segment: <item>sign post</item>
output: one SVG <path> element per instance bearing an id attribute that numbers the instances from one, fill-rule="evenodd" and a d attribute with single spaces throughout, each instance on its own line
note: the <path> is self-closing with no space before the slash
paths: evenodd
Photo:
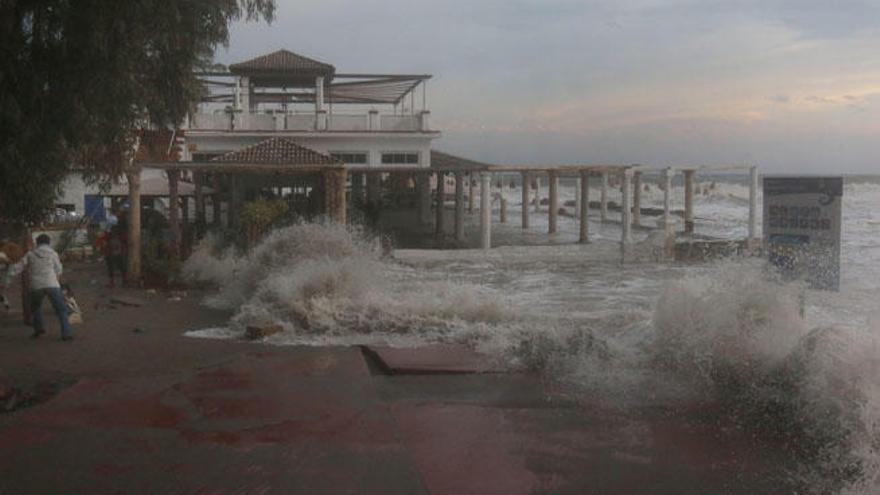
<path id="1" fill-rule="evenodd" d="M 840 268 L 841 211 L 843 187 L 843 177 L 813 177 L 765 176 L 763 180 L 763 224 L 764 240 L 770 263 L 780 268 L 788 277 L 805 279 L 813 289 L 839 290 Z"/>

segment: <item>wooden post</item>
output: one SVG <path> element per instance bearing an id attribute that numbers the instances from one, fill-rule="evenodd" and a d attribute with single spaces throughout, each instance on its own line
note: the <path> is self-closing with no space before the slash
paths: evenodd
<path id="1" fill-rule="evenodd" d="M 549 234 L 554 234 L 557 232 L 558 214 L 558 174 L 554 171 L 548 171 L 549 189 Z"/>
<path id="2" fill-rule="evenodd" d="M 190 206 L 189 208 L 190 200 L 190 196 L 182 196 L 179 200 L 181 211 L 180 217 L 181 227 L 182 230 L 185 231 L 189 223 L 190 213 Z"/>
<path id="3" fill-rule="evenodd" d="M 500 197 L 500 223 L 506 223 L 507 217 L 507 202 L 505 198 L 504 197 Z"/>
<path id="4" fill-rule="evenodd" d="M 475 179 L 472 173 L 468 173 L 468 185 L 469 189 L 468 196 L 468 213 L 472 214 L 474 210 L 475 198 L 474 199 L 475 183 Z"/>
<path id="5" fill-rule="evenodd" d="M 749 242 L 757 238 L 757 210 L 758 206 L 757 201 L 758 179 L 757 167 L 753 166 L 749 170 L 750 175 L 749 182 L 749 202 L 748 225 L 748 230 Z"/>
<path id="6" fill-rule="evenodd" d="M 534 177 L 535 184 L 534 201 L 534 210 L 537 214 L 540 210 L 540 177 Z"/>
<path id="7" fill-rule="evenodd" d="M 347 207 L 346 198 L 346 192 L 347 172 L 344 168 L 328 170 L 324 172 L 324 191 L 326 212 L 327 216 L 331 221 L 342 224 L 346 224 L 346 211 Z"/>
<path id="8" fill-rule="evenodd" d="M 580 216 L 580 202 L 581 198 L 580 191 L 581 184 L 580 180 L 576 178 L 575 183 L 575 197 L 574 218 L 579 220 Z"/>
<path id="9" fill-rule="evenodd" d="M 480 173 L 481 185 L 480 191 L 481 195 L 481 247 L 488 250 L 491 246 L 491 215 L 490 192 L 490 184 L 491 178 L 489 172 L 484 172 Z"/>
<path id="10" fill-rule="evenodd" d="M 522 228 L 525 229 L 529 228 L 529 203 L 530 177 L 527 172 L 522 172 L 522 209 L 521 213 L 522 217 Z"/>
<path id="11" fill-rule="evenodd" d="M 633 223 L 636 226 L 640 226 L 641 216 L 641 180 L 642 172 L 636 171 L 633 174 L 633 209 L 632 207 Z"/>
<path id="12" fill-rule="evenodd" d="M 141 166 L 132 162 L 125 173 L 128 181 L 129 197 L 129 210 L 127 222 L 128 226 L 128 230 L 127 235 L 128 239 L 126 283 L 132 286 L 139 286 L 141 279 L 141 203 L 140 182 Z"/>
<path id="13" fill-rule="evenodd" d="M 193 174 L 195 201 L 196 221 L 199 236 L 201 236 L 207 223 L 205 197 L 203 190 L 203 186 L 205 181 L 205 172 L 194 172 Z"/>
<path id="14" fill-rule="evenodd" d="M 21 301 L 23 324 L 30 326 L 33 324 L 33 313 L 31 307 L 31 302 L 30 293 L 31 293 L 29 272 L 30 268 L 26 267 L 21 274 Z M 22 244 L 25 254 L 34 247 L 34 242 L 30 227 L 23 226 L 23 234 Z"/>
<path id="15" fill-rule="evenodd" d="M 580 205 L 580 231 L 579 242 L 583 244 L 589 243 L 588 222 L 589 200 L 589 171 L 582 171 L 580 179 Z"/>
<path id="16" fill-rule="evenodd" d="M 463 242 L 465 238 L 464 235 L 464 181 L 465 177 L 463 172 L 455 172 L 455 215 L 454 219 L 455 227 L 455 240 L 458 242 Z"/>
<path id="17" fill-rule="evenodd" d="M 170 169 L 165 173 L 167 174 L 169 195 L 168 216 L 171 238 L 171 251 L 173 255 L 179 256 L 180 252 L 181 237 L 181 233 L 179 209 L 179 181 L 180 171 L 176 169 Z"/>
<path id="18" fill-rule="evenodd" d="M 685 228 L 684 230 L 686 234 L 694 234 L 694 180 L 695 170 L 686 170 L 684 173 L 685 199 Z"/>
<path id="19" fill-rule="evenodd" d="M 435 231 L 436 235 L 442 237 L 445 231 L 444 218 L 445 188 L 445 172 L 436 172 L 436 189 L 435 193 L 436 209 Z"/>
<path id="20" fill-rule="evenodd" d="M 608 192 L 608 173 L 604 171 L 601 175 L 600 205 L 600 219 L 602 223 L 607 222 L 607 214 Z"/>

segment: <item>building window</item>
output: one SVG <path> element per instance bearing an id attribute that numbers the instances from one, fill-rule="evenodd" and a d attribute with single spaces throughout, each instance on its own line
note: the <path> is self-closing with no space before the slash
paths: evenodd
<path id="1" fill-rule="evenodd" d="M 382 153 L 382 164 L 419 164 L 419 153 Z"/>
<path id="2" fill-rule="evenodd" d="M 368 164 L 368 159 L 366 153 L 338 152 L 331 152 L 330 156 L 346 164 L 352 165 L 357 164 Z"/>

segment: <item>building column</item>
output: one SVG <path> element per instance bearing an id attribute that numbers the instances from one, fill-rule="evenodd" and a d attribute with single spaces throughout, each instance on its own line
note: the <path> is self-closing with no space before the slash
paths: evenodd
<path id="1" fill-rule="evenodd" d="M 418 206 L 419 222 L 422 227 L 428 227 L 431 223 L 431 206 L 432 200 L 431 193 L 430 180 L 431 174 L 428 172 L 418 172 L 417 175 L 416 180 L 418 199 Z"/>
<path id="2" fill-rule="evenodd" d="M 757 239 L 757 210 L 758 206 L 757 202 L 758 176 L 757 167 L 753 166 L 749 170 L 750 175 L 749 180 L 749 203 L 748 226 L 748 231 L 749 241 Z"/>
<path id="3" fill-rule="evenodd" d="M 445 187 L 445 172 L 437 172 L 435 176 L 436 178 L 436 187 L 435 196 L 436 206 L 435 233 L 439 236 L 443 237 L 445 227 L 444 220 Z"/>
<path id="4" fill-rule="evenodd" d="M 558 174 L 554 171 L 548 171 L 549 191 L 549 223 L 548 234 L 554 234 L 557 232 L 558 214 Z"/>
<path id="5" fill-rule="evenodd" d="M 671 168 L 666 168 L 663 172 L 664 196 L 664 209 L 663 216 L 664 228 L 668 236 L 672 230 L 671 225 L 672 225 L 671 214 L 672 176 L 673 173 Z"/>
<path id="6" fill-rule="evenodd" d="M 347 211 L 346 194 L 347 171 L 343 168 L 324 171 L 324 178 L 325 210 L 328 218 L 335 223 L 346 224 L 346 209 Z"/>
<path id="7" fill-rule="evenodd" d="M 633 222 L 634 226 L 640 226 L 641 222 L 641 180 L 642 172 L 636 171 L 633 174 L 633 206 L 632 210 Z"/>
<path id="8" fill-rule="evenodd" d="M 366 202 L 370 208 L 378 208 L 379 204 L 381 201 L 381 173 L 377 172 L 366 173 L 367 178 L 366 183 Z"/>
<path id="9" fill-rule="evenodd" d="M 694 180 L 695 170 L 686 170 L 684 173 L 684 181 L 685 197 L 684 201 L 685 207 L 685 225 L 684 232 L 687 234 L 694 234 Z"/>
<path id="10" fill-rule="evenodd" d="M 180 171 L 175 169 L 171 169 L 166 171 L 169 193 L 168 218 L 171 236 L 171 250 L 174 255 L 179 255 L 180 251 L 181 233 L 179 207 L 180 198 L 179 195 L 179 181 Z"/>
<path id="11" fill-rule="evenodd" d="M 468 185 L 469 189 L 468 196 L 468 213 L 472 214 L 474 210 L 474 206 L 475 200 L 474 196 L 475 186 L 475 179 L 472 173 L 468 173 Z"/>
<path id="12" fill-rule="evenodd" d="M 529 203 L 530 177 L 527 172 L 522 172 L 522 209 L 521 213 L 522 217 L 522 228 L 525 229 L 529 228 Z"/>
<path id="13" fill-rule="evenodd" d="M 454 219 L 455 231 L 455 240 L 458 242 L 463 242 L 465 238 L 464 235 L 464 181 L 465 177 L 463 172 L 455 172 L 455 215 Z"/>
<path id="14" fill-rule="evenodd" d="M 608 192 L 608 172 L 602 172 L 601 177 L 600 204 L 600 219 L 602 223 L 607 222 L 607 214 Z"/>
<path id="15" fill-rule="evenodd" d="M 315 109 L 316 113 L 324 111 L 324 76 L 318 76 L 315 80 Z"/>
<path id="16" fill-rule="evenodd" d="M 582 171 L 580 178 L 579 204 L 580 228 L 579 242 L 585 244 L 589 242 L 588 222 L 589 200 L 589 171 Z"/>
<path id="17" fill-rule="evenodd" d="M 128 183 L 128 198 L 129 204 L 128 223 L 128 246 L 126 282 L 128 285 L 139 286 L 141 278 L 141 197 L 140 188 L 141 182 L 140 178 L 141 170 L 141 166 L 132 164 L 126 172 Z"/>
<path id="18" fill-rule="evenodd" d="M 631 184 L 632 170 L 626 169 L 623 174 L 622 193 L 622 226 L 621 249 L 621 262 L 625 262 L 627 247 L 631 241 L 631 227 L 632 221 L 631 198 Z"/>
<path id="19" fill-rule="evenodd" d="M 491 215 L 490 192 L 490 184 L 491 178 L 489 172 L 483 172 L 480 174 L 481 186 L 480 190 L 481 196 L 481 247 L 488 250 L 491 246 Z"/>

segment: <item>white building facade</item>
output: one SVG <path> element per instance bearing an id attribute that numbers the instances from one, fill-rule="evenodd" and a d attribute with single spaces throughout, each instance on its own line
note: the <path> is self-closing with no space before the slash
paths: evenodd
<path id="1" fill-rule="evenodd" d="M 339 74 L 333 66 L 284 50 L 229 66 L 228 72 L 207 73 L 202 78 L 209 92 L 182 128 L 187 139 L 182 161 L 203 160 L 258 143 L 273 136 L 292 139 L 299 145 L 337 158 L 353 171 L 361 169 L 430 168 L 431 144 L 441 133 L 430 128 L 430 113 L 427 108 L 426 85 L 429 75 L 363 74 Z"/>

